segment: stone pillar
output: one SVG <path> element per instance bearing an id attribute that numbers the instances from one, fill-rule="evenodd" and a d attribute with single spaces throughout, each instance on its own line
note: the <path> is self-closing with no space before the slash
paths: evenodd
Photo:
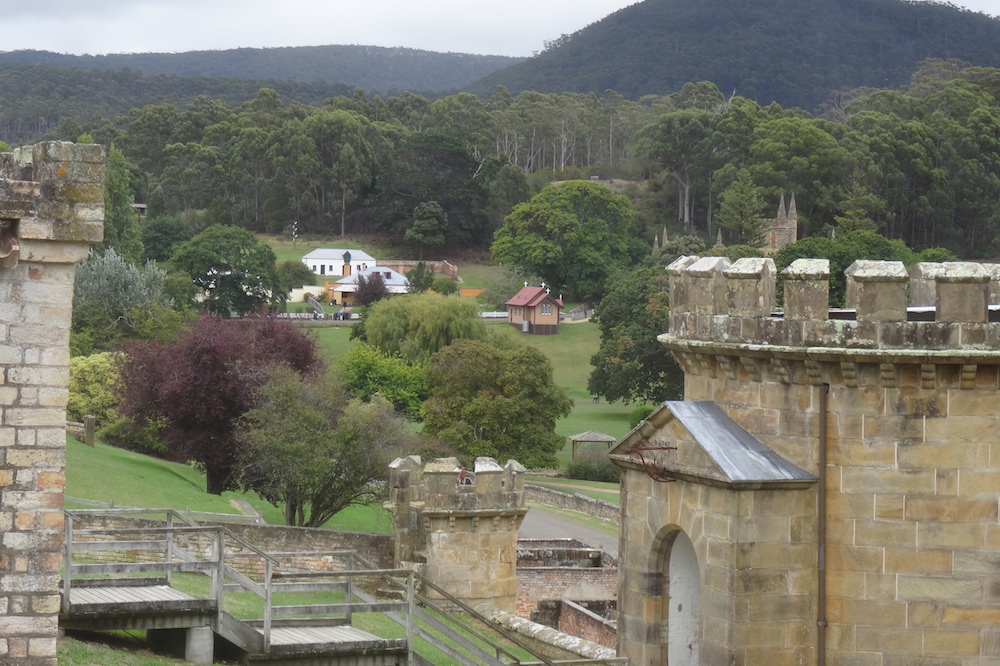
<path id="1" fill-rule="evenodd" d="M 688 266 L 686 270 L 686 279 L 690 289 L 688 297 L 691 306 L 690 311 L 696 314 L 719 315 L 726 313 L 728 294 L 728 284 L 723 272 L 732 265 L 727 257 L 702 257 Z"/>
<path id="2" fill-rule="evenodd" d="M 940 322 L 983 323 L 988 322 L 988 309 L 990 292 L 991 274 L 981 264 L 969 262 L 947 262 L 940 265 L 942 269 L 935 275 L 936 287 L 936 320 Z"/>
<path id="3" fill-rule="evenodd" d="M 769 258 L 741 258 L 723 272 L 728 280 L 728 311 L 731 317 L 771 317 L 775 299 L 776 271 L 774 261 Z"/>
<path id="4" fill-rule="evenodd" d="M 857 322 L 898 322 L 907 320 L 906 303 L 906 292 L 909 275 L 901 261 L 856 260 L 845 272 L 847 280 L 847 307 L 856 309 Z"/>
<path id="5" fill-rule="evenodd" d="M 909 302 L 911 307 L 934 307 L 936 300 L 936 275 L 942 271 L 942 263 L 918 262 L 909 271 L 910 287 Z"/>
<path id="6" fill-rule="evenodd" d="M 524 467 L 512 460 L 502 467 L 493 458 L 477 457 L 473 470 L 465 470 L 454 457 L 438 459 L 421 466 L 419 457 L 412 456 L 392 462 L 390 500 L 385 506 L 393 515 L 396 528 L 396 566 L 413 569 L 456 598 L 471 606 L 487 602 L 502 610 L 514 612 L 516 596 L 516 554 L 518 529 L 527 510 L 524 505 Z M 424 590 L 428 597 L 440 598 L 436 592 Z"/>
<path id="7" fill-rule="evenodd" d="M 784 282 L 784 319 L 789 320 L 826 320 L 829 312 L 829 259 L 800 259 L 795 261 L 782 271 Z"/>
<path id="8" fill-rule="evenodd" d="M 0 662 L 55 666 L 63 535 L 63 502 L 69 343 L 75 264 L 88 256 L 90 243 L 102 240 L 105 155 L 101 146 L 48 142 L 0 154 L 0 430 Z"/>
<path id="9" fill-rule="evenodd" d="M 672 312 L 691 312 L 691 295 L 686 272 L 688 267 L 698 260 L 698 256 L 686 255 L 677 258 L 666 267 L 669 279 L 669 305 Z"/>

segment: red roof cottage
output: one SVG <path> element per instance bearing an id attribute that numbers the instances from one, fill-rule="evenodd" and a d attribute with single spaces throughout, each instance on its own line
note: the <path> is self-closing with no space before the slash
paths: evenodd
<path id="1" fill-rule="evenodd" d="M 530 287 L 526 286 L 505 304 L 508 312 L 508 324 L 518 328 L 524 333 L 543 335 L 557 334 L 559 330 L 559 316 L 563 303 L 560 299 L 554 298 L 545 287 Z"/>

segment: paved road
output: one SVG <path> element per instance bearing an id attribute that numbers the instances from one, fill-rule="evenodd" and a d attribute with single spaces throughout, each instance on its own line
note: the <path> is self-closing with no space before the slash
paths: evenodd
<path id="1" fill-rule="evenodd" d="M 618 549 L 618 538 L 584 524 L 578 523 L 566 517 L 562 514 L 547 510 L 537 505 L 532 505 L 529 510 L 519 530 L 519 538 L 530 539 L 546 539 L 569 538 L 576 539 L 592 547 L 599 548 L 617 557 Z"/>

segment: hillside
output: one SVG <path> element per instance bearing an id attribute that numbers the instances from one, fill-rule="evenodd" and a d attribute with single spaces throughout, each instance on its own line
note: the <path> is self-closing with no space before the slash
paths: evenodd
<path id="1" fill-rule="evenodd" d="M 294 81 L 305 83 L 323 82 L 329 84 L 364 88 L 367 92 L 384 94 L 408 90 L 432 94 L 459 88 L 494 71 L 522 60 L 513 57 L 430 52 L 416 49 L 347 45 L 270 48 L 248 48 L 177 53 L 142 53 L 80 56 L 28 50 L 0 53 L 0 70 L 14 66 L 39 64 L 90 70 L 94 69 L 115 71 L 127 69 L 149 76 L 158 75 Z"/>
<path id="2" fill-rule="evenodd" d="M 816 111 L 831 91 L 866 86 L 895 88 L 907 82 L 917 63 L 927 57 L 958 58 L 979 66 L 1000 67 L 1000 19 L 943 4 L 895 0 L 648 0 L 620 10 L 572 35 L 566 35 L 536 57 L 491 74 L 465 88 L 479 95 L 488 95 L 501 83 L 514 95 L 520 91 L 602 93 L 609 88 L 633 100 L 647 94 L 666 94 L 677 90 L 686 82 L 713 81 L 725 92 L 751 98 L 765 105 L 775 100 L 784 107 L 797 106 Z"/>

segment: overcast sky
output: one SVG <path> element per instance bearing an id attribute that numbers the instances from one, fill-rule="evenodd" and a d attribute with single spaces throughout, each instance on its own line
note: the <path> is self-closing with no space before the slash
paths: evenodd
<path id="1" fill-rule="evenodd" d="M 480 0 L 175 0 L 21 0 L 4 9 L 0 51 L 31 49 L 77 54 L 164 52 L 239 48 L 347 44 L 408 47 L 435 51 L 527 56 L 543 48 L 543 42 L 577 30 L 636 0 L 507 0 L 487 2 Z M 999 0 L 954 0 L 954 4 L 993 15 L 1000 13 Z"/>

